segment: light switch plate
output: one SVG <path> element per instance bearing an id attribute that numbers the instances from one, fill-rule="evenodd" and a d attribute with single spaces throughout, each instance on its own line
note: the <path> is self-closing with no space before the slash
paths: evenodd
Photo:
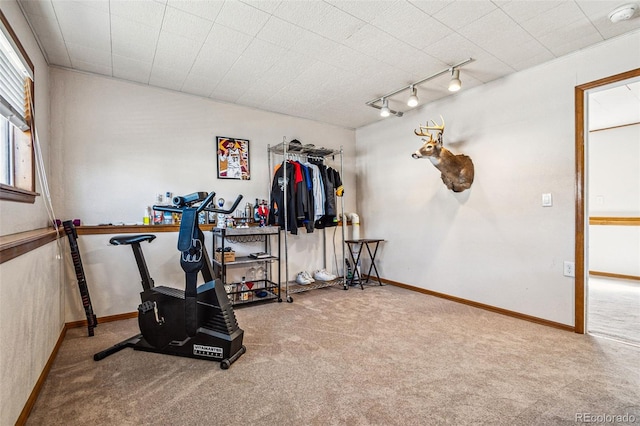
<path id="1" fill-rule="evenodd" d="M 552 198 L 552 194 L 550 193 L 543 193 L 542 196 L 542 206 L 545 207 L 551 207 L 553 204 Z"/>

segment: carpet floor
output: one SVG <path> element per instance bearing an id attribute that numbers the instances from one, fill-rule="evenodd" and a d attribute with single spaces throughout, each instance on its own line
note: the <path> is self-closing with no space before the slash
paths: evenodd
<path id="1" fill-rule="evenodd" d="M 333 287 L 296 295 L 294 303 L 272 303 L 248 306 L 235 310 L 248 351 L 228 370 L 220 370 L 218 363 L 143 352 L 126 349 L 99 362 L 92 361 L 93 354 L 139 332 L 136 319 L 100 324 L 94 337 L 88 338 L 84 327 L 69 330 L 26 424 L 33 425 L 473 425 L 571 425 L 607 419 L 609 424 L 640 424 L 640 348 L 609 340 L 559 330 L 388 285 L 346 290 Z"/>
<path id="2" fill-rule="evenodd" d="M 587 326 L 587 331 L 594 335 L 618 340 L 640 346 L 640 282 L 632 280 L 598 277 L 590 276 L 588 281 Z"/>

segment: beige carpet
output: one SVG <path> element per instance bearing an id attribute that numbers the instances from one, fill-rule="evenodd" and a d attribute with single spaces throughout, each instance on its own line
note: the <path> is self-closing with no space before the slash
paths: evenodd
<path id="1" fill-rule="evenodd" d="M 588 282 L 587 325 L 587 331 L 594 335 L 618 340 L 640 346 L 640 281 L 590 276 Z"/>
<path id="2" fill-rule="evenodd" d="M 437 425 L 442 424 L 465 425 L 573 425 L 592 416 L 628 416 L 640 425 L 640 348 L 604 339 L 563 331 L 496 314 L 391 286 L 371 286 L 361 289 L 328 288 L 296 295 L 293 303 L 255 305 L 235 310 L 240 324 L 245 331 L 244 343 L 248 351 L 228 370 L 220 370 L 218 363 L 126 350 L 94 363 L 92 354 L 138 332 L 136 319 L 98 325 L 95 337 L 88 338 L 84 328 L 70 330 L 29 419 L 30 425 Z"/>

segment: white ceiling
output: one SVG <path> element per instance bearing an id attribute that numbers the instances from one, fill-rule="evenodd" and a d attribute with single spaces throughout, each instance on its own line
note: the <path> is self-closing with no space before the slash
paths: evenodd
<path id="1" fill-rule="evenodd" d="M 588 99 L 588 116 L 589 130 L 594 130 L 636 123 L 640 123 L 640 78 L 637 78 L 615 84 L 601 87 L 595 90 L 590 91 Z"/>
<path id="2" fill-rule="evenodd" d="M 640 17 L 614 24 L 607 19 L 608 12 L 628 1 L 553 0 L 547 1 L 473 0 L 469 1 L 385 0 L 284 0 L 193 0 L 18 0 L 49 64 L 108 76 L 211 98 L 217 100 L 315 120 L 349 128 L 357 128 L 380 119 L 378 111 L 365 103 L 471 57 L 476 60 L 462 69 L 463 90 L 539 64 L 618 35 L 640 28 Z M 420 86 L 418 95 L 423 103 L 449 95 L 446 74 Z M 390 108 L 406 112 L 407 92 L 391 98 Z"/>

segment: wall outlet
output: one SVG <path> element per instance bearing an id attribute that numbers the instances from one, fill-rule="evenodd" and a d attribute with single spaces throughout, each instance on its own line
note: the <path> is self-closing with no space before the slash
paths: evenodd
<path id="1" fill-rule="evenodd" d="M 567 277 L 575 277 L 575 263 L 571 261 L 564 261 L 563 275 Z"/>

